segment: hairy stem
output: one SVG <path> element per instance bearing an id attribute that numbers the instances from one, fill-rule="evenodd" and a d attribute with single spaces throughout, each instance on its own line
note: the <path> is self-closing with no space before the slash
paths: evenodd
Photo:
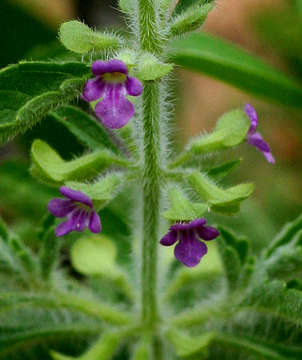
<path id="1" fill-rule="evenodd" d="M 143 115 L 142 115 L 144 139 L 143 194 L 143 230 L 141 282 L 142 286 L 142 325 L 146 332 L 150 332 L 154 335 L 153 346 L 153 352 L 158 360 L 162 359 L 160 348 L 156 337 L 157 325 L 159 320 L 158 297 L 158 288 L 157 284 L 158 276 L 158 258 L 157 254 L 159 237 L 159 220 L 161 189 L 161 164 L 162 158 L 160 136 L 160 83 L 157 81 L 150 81 L 144 83 L 144 91 L 142 96 L 143 108 Z M 139 38 L 140 46 L 142 50 L 151 52 L 159 56 L 161 53 L 161 39 L 160 35 L 157 14 L 157 10 L 155 0 L 138 0 L 139 30 Z"/>
<path id="2" fill-rule="evenodd" d="M 153 328 L 158 319 L 157 288 L 157 258 L 159 217 L 160 197 L 160 154 L 159 131 L 159 91 L 157 83 L 145 84 L 143 97 L 144 111 L 143 119 L 144 137 L 144 154 L 145 156 L 143 178 L 143 235 L 142 258 L 142 318 L 146 327 Z"/>

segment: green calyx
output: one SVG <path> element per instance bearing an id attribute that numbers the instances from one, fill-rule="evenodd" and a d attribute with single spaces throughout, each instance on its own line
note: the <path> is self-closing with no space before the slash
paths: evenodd
<path id="1" fill-rule="evenodd" d="M 173 64 L 164 63 L 160 61 L 153 55 L 149 53 L 145 53 L 139 58 L 138 69 L 136 75 L 137 77 L 143 81 L 150 81 L 159 79 L 171 72 L 173 68 Z"/>
<path id="2" fill-rule="evenodd" d="M 190 221 L 201 217 L 206 212 L 208 208 L 207 204 L 203 203 L 195 203 L 187 199 L 185 195 L 183 194 L 181 190 L 176 187 L 172 187 L 168 189 L 168 193 L 169 201 L 171 206 L 169 210 L 165 211 L 162 216 L 172 222 L 181 221 Z"/>
<path id="3" fill-rule="evenodd" d="M 99 175 L 100 172 L 112 166 L 116 166 L 127 167 L 128 161 L 114 154 L 107 150 L 98 150 L 74 159 L 75 160 L 66 161 L 53 149 L 46 143 L 40 140 L 35 140 L 32 145 L 31 152 L 32 162 L 31 173 L 42 182 L 51 185 L 61 185 L 67 181 L 82 181 L 92 179 Z"/>
<path id="4" fill-rule="evenodd" d="M 97 32 L 91 29 L 86 25 L 79 21 L 73 20 L 74 21 L 69 21 L 62 24 L 59 31 L 59 37 L 64 46 L 68 49 L 76 53 L 83 54 L 93 50 L 100 51 L 105 50 L 114 49 L 118 48 L 121 42 L 120 38 L 114 34 L 110 33 L 105 33 Z"/>
<path id="5" fill-rule="evenodd" d="M 102 179 L 94 183 L 83 183 L 72 181 L 66 182 L 65 185 L 70 188 L 74 190 L 81 191 L 87 195 L 93 200 L 94 206 L 97 210 L 103 207 L 110 201 L 114 198 L 118 191 L 121 184 L 121 174 L 115 173 L 117 174 L 112 174 L 108 175 Z"/>
<path id="6" fill-rule="evenodd" d="M 220 188 L 212 181 L 208 178 L 202 174 L 196 171 L 188 175 L 187 179 L 190 184 L 193 188 L 204 201 L 206 201 L 211 210 L 217 212 L 223 213 L 227 215 L 232 215 L 236 213 L 240 210 L 240 203 L 249 197 L 253 191 L 254 187 L 253 184 L 249 183 L 241 184 L 225 189 Z"/>
<path id="7" fill-rule="evenodd" d="M 208 134 L 199 136 L 192 141 L 187 147 L 186 151 L 179 155 L 170 165 L 170 169 L 181 165 L 195 156 L 203 155 L 210 152 L 229 149 L 242 143 L 246 138 L 246 136 L 250 127 L 250 120 L 243 110 L 239 109 L 236 109 L 225 114 L 220 117 L 214 130 L 214 131 Z"/>

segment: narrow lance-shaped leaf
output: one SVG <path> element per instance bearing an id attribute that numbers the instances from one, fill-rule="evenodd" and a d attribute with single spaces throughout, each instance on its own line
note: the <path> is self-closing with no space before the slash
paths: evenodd
<path id="1" fill-rule="evenodd" d="M 104 360 L 108 360 L 112 359 L 115 352 L 116 352 L 117 348 L 121 341 L 128 337 L 132 335 L 133 329 L 123 329 L 125 330 L 108 331 L 104 333 L 101 337 L 88 351 L 78 358 L 82 360 L 97 360 L 101 359 Z M 56 352 L 52 352 L 51 355 L 54 360 L 78 359 L 73 357 L 67 357 Z"/>
<path id="2" fill-rule="evenodd" d="M 301 230 L 302 230 L 302 215 L 298 217 L 298 218 L 291 222 L 285 225 L 280 232 L 281 233 L 278 233 L 269 246 L 266 252 L 266 257 L 269 257 L 278 247 L 283 245 L 286 244 L 291 241 L 295 234 Z"/>
<path id="3" fill-rule="evenodd" d="M 302 87 L 293 80 L 284 74 L 270 66 L 263 61 L 236 46 L 209 34 L 203 33 L 201 34 L 192 34 L 180 39 L 171 41 L 169 53 L 171 58 L 176 64 L 188 69 L 208 75 L 223 81 L 255 95 L 285 105 L 296 107 L 302 107 Z"/>
<path id="4" fill-rule="evenodd" d="M 248 285 L 243 283 L 242 284 L 242 280 L 247 281 L 248 277 L 243 274 L 243 269 L 248 259 L 248 244 L 247 240 L 238 239 L 229 231 L 223 228 L 219 227 L 220 237 L 217 241 L 219 251 L 222 261 L 229 288 L 231 291 L 235 289 L 240 285 Z"/>
<path id="5" fill-rule="evenodd" d="M 232 354 L 235 356 L 237 350 L 240 354 L 244 353 L 247 357 L 251 356 L 257 356 L 257 359 L 284 360 L 297 359 L 296 355 L 301 354 L 301 349 L 300 352 L 297 348 L 290 346 L 280 346 L 279 344 L 275 344 L 271 342 L 260 340 L 255 337 L 246 337 L 241 335 L 218 332 L 206 332 L 198 337 L 187 334 L 174 329 L 171 329 L 166 333 L 170 341 L 174 346 L 176 350 L 176 354 L 183 357 L 195 356 L 194 359 L 203 359 L 208 353 L 208 349 L 213 346 L 214 348 L 218 346 L 229 352 L 233 350 Z"/>

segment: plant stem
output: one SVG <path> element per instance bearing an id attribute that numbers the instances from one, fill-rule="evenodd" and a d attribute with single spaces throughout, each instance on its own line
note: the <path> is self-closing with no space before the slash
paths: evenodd
<path id="1" fill-rule="evenodd" d="M 142 258 L 142 319 L 146 327 L 153 328 L 158 318 L 157 289 L 157 253 L 159 233 L 158 232 L 159 223 L 160 189 L 160 159 L 159 126 L 158 120 L 159 112 L 159 90 L 157 84 L 145 84 L 143 97 L 144 111 L 143 119 L 144 137 L 144 154 L 143 191 L 143 235 Z"/>
<path id="2" fill-rule="evenodd" d="M 159 220 L 161 189 L 161 159 L 160 127 L 160 83 L 156 81 L 144 83 L 144 91 L 142 96 L 143 108 L 143 113 L 142 117 L 144 137 L 144 155 L 143 178 L 143 230 L 141 282 L 142 286 L 142 324 L 146 332 L 150 332 L 155 336 L 159 318 L 158 301 L 158 292 L 157 283 L 158 273 L 157 255 L 159 236 Z M 139 26 L 139 36 L 140 46 L 142 50 L 151 52 L 160 55 L 161 51 L 161 40 L 158 28 L 158 21 L 156 11 L 156 5 L 154 0 L 138 0 Z M 153 341 L 154 345 L 154 350 L 157 350 L 156 341 Z"/>

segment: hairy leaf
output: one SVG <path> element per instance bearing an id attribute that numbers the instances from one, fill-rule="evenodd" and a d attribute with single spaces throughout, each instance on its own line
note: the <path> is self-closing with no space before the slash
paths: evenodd
<path id="1" fill-rule="evenodd" d="M 190 173 L 187 177 L 190 184 L 203 200 L 207 202 L 212 210 L 215 211 L 220 212 L 231 215 L 239 211 L 240 203 L 248 197 L 249 197 L 253 190 L 253 184 L 241 184 L 230 188 L 224 189 L 220 188 L 212 181 L 201 173 L 195 171 Z"/>
<path id="2" fill-rule="evenodd" d="M 66 126 L 69 131 L 73 134 L 82 142 L 92 150 L 96 150 L 103 149 L 104 147 L 109 149 L 118 154 L 118 150 L 116 146 L 112 141 L 105 129 L 94 119 L 85 112 L 78 108 L 73 106 L 64 106 L 57 109 L 53 112 L 51 114 L 57 121 Z"/>
<path id="3" fill-rule="evenodd" d="M 179 189 L 175 187 L 171 187 L 168 191 L 168 195 L 171 206 L 171 208 L 163 213 L 163 217 L 164 217 L 172 222 L 179 221 L 188 221 L 193 220 L 202 216 L 208 209 L 207 204 L 198 203 L 194 203 L 187 199 L 184 195 Z"/>
<path id="4" fill-rule="evenodd" d="M 197 137 L 186 147 L 185 151 L 181 154 L 170 164 L 170 169 L 184 164 L 192 158 L 211 152 L 231 148 L 242 143 L 245 139 L 250 126 L 250 120 L 243 110 L 238 109 L 229 112 L 221 116 L 218 121 L 214 131 L 206 135 L 201 135 Z"/>
<path id="5" fill-rule="evenodd" d="M 57 152 L 44 142 L 40 140 L 35 140 L 31 147 L 32 163 L 31 171 L 33 175 L 43 182 L 45 182 L 50 185 L 61 184 L 69 180 L 86 180 L 97 176 L 103 170 L 113 165 L 120 166 L 127 166 L 128 161 L 121 158 L 106 150 L 94 152 L 70 161 L 64 161 Z"/>
<path id="6" fill-rule="evenodd" d="M 49 111 L 54 109 L 60 105 L 73 101 L 80 93 L 86 79 L 89 74 L 89 70 L 87 66 L 81 63 L 58 63 L 36 62 L 23 62 L 5 68 L 0 71 L 0 139 L 3 143 L 19 133 L 23 133 L 42 119 Z"/>

